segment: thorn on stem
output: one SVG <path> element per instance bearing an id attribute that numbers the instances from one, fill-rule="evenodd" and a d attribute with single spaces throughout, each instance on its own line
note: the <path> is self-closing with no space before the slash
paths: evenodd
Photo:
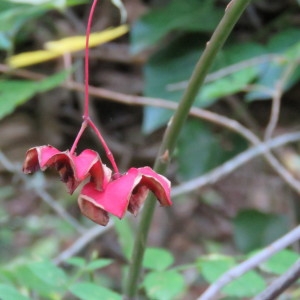
<path id="1" fill-rule="evenodd" d="M 167 148 L 164 153 L 160 156 L 160 160 L 164 163 L 168 163 L 170 159 L 169 151 Z"/>

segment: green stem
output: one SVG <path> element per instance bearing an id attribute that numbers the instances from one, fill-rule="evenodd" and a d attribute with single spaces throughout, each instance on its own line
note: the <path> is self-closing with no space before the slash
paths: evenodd
<path id="1" fill-rule="evenodd" d="M 233 0 L 228 4 L 223 17 L 213 34 L 197 64 L 196 65 L 187 87 L 178 107 L 167 128 L 157 157 L 154 166 L 154 170 L 159 173 L 164 173 L 168 165 L 169 157 L 172 153 L 176 144 L 180 131 L 188 115 L 189 111 L 200 88 L 218 52 L 223 45 L 241 15 L 251 0 Z M 124 299 L 130 300 L 134 299 L 137 292 L 139 276 L 141 269 L 144 251 L 145 249 L 149 230 L 156 203 L 154 197 L 150 196 L 145 203 L 142 214 L 136 237 L 128 276 L 125 288 Z"/>

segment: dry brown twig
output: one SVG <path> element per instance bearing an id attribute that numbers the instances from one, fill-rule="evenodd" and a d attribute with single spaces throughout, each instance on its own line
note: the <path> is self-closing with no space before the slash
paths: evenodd
<path id="1" fill-rule="evenodd" d="M 58 265 L 64 262 L 68 259 L 77 254 L 87 246 L 90 242 L 95 240 L 96 238 L 110 230 L 113 226 L 113 221 L 111 220 L 108 225 L 104 227 L 97 225 L 94 226 L 89 229 L 84 233 L 74 242 L 66 249 L 53 259 L 53 262 Z"/>
<path id="2" fill-rule="evenodd" d="M 54 200 L 49 193 L 45 190 L 44 185 L 39 182 L 35 185 L 31 180 L 31 184 L 28 183 L 28 177 L 20 171 L 22 167 L 9 161 L 7 157 L 0 150 L 0 162 L 6 169 L 8 171 L 18 176 L 24 183 L 27 188 L 31 189 L 61 217 L 64 220 L 69 224 L 78 232 L 82 234 L 87 230 L 74 218 L 64 209 L 64 207 L 59 204 L 59 202 Z"/>
<path id="3" fill-rule="evenodd" d="M 287 171 L 271 153 L 269 148 L 272 148 L 273 139 L 266 144 L 262 144 L 259 138 L 251 131 L 235 120 L 217 114 L 209 111 L 194 107 L 190 110 L 190 115 L 218 125 L 231 130 L 241 135 L 257 148 L 250 149 L 236 157 L 235 164 L 237 166 L 241 165 L 243 160 L 240 160 L 243 155 L 248 159 L 257 155 L 262 154 L 273 168 L 284 180 L 290 187 L 300 194 L 300 182 L 293 177 L 288 170 Z M 162 99 L 133 96 L 107 90 L 102 88 L 90 87 L 90 95 L 95 97 L 114 101 L 130 105 L 144 105 L 155 106 L 174 110 L 178 107 L 176 103 Z M 90 242 L 90 237 L 94 237 L 107 231 L 93 228 L 87 230 L 92 234 L 83 234 L 78 240 L 55 259 L 55 263 L 60 263 L 65 259 L 70 257 L 82 249 L 86 244 Z M 6 66 L 0 64 L 0 72 L 12 72 L 16 75 L 27 79 L 40 80 L 46 77 L 40 74 L 31 72 L 26 70 L 11 70 Z M 84 92 L 84 85 L 74 82 L 68 82 L 61 85 L 67 89 Z M 216 179 L 213 174 L 209 173 L 197 179 L 199 181 L 204 180 L 207 184 Z M 226 164 L 220 167 L 218 176 L 222 176 L 228 174 L 228 170 Z M 198 188 L 200 185 L 194 185 L 194 188 Z M 285 143 L 281 141 L 277 146 Z M 284 137 L 278 137 L 278 139 L 283 138 Z M 176 188 L 174 188 L 175 194 L 176 192 Z M 231 172 L 233 169 L 231 165 Z M 234 158 L 231 162 L 234 162 Z"/>
<path id="4" fill-rule="evenodd" d="M 294 142 L 300 140 L 300 132 L 285 134 L 254 147 L 249 149 L 233 158 L 233 159 L 225 163 L 212 171 L 207 173 L 200 177 L 185 183 L 172 189 L 172 196 L 174 197 L 179 195 L 204 186 L 205 185 L 210 184 L 216 181 L 230 173 L 234 170 L 251 159 L 259 155 L 272 148 L 278 147 L 287 143 Z M 57 264 L 59 264 L 65 261 L 69 258 L 75 255 L 79 252 L 89 243 L 98 236 L 103 234 L 113 227 L 113 222 L 111 221 L 107 227 L 103 227 L 95 226 L 91 228 L 83 234 L 69 247 L 57 256 L 53 261 Z"/>
<path id="5" fill-rule="evenodd" d="M 177 108 L 177 103 L 162 99 L 128 95 L 112 91 L 106 89 L 93 87 L 91 86 L 89 90 L 91 96 L 109 100 L 130 105 L 146 105 L 159 107 L 174 110 Z M 206 110 L 194 107 L 190 111 L 190 115 L 218 125 L 231 130 L 239 134 L 249 141 L 252 145 L 258 145 L 262 142 L 254 133 L 235 120 L 229 118 Z M 278 161 L 270 151 L 263 153 L 263 156 L 272 167 L 277 174 L 294 190 L 300 195 L 300 182 L 294 178 L 292 174 Z M 13 73 L 14 75 L 33 80 L 40 80 L 47 77 L 41 74 L 22 69 L 12 70 L 6 65 L 0 64 L 0 72 Z M 61 84 L 63 87 L 77 91 L 84 92 L 84 85 L 76 82 L 69 82 Z"/>
<path id="6" fill-rule="evenodd" d="M 199 189 L 207 185 L 212 184 L 216 182 L 227 175 L 231 173 L 239 167 L 245 164 L 257 156 L 262 155 L 273 149 L 288 143 L 295 142 L 300 140 L 300 132 L 290 133 L 284 134 L 275 138 L 259 144 L 253 147 L 248 149 L 232 158 L 221 165 L 199 177 L 193 179 L 185 182 L 177 186 L 172 188 L 172 196 L 174 197 L 190 192 L 194 190 Z"/>
<path id="7" fill-rule="evenodd" d="M 295 264 L 291 267 L 283 274 L 271 283 L 266 290 L 265 290 L 254 298 L 252 299 L 255 300 L 271 300 L 275 299 L 285 291 L 294 283 L 300 278 L 300 259 L 298 259 Z"/>
<path id="8" fill-rule="evenodd" d="M 218 295 L 222 288 L 235 279 L 243 275 L 248 271 L 253 269 L 269 258 L 276 253 L 292 244 L 300 239 L 300 226 L 298 226 L 292 230 L 288 233 L 265 248 L 245 261 L 233 268 L 226 272 L 203 293 L 197 300 L 214 300 L 218 299 Z M 272 299 L 270 298 L 261 298 L 260 300 Z"/>
<path id="9" fill-rule="evenodd" d="M 296 67 L 295 63 L 290 63 L 286 68 L 286 69 L 283 73 L 282 77 L 276 82 L 274 91 L 271 93 L 273 94 L 272 101 L 272 105 L 271 110 L 270 119 L 267 126 L 265 131 L 265 135 L 264 139 L 267 140 L 271 138 L 277 125 L 279 119 L 280 111 L 281 101 L 285 86 L 288 80 L 294 71 Z"/>
<path id="10" fill-rule="evenodd" d="M 262 55 L 239 62 L 220 69 L 207 75 L 206 80 L 205 78 L 205 83 L 209 83 L 217 80 L 224 77 L 232 74 L 238 71 L 245 69 L 245 68 L 254 66 L 267 62 L 274 60 L 278 60 L 281 59 L 281 56 L 277 54 L 265 54 L 267 55 Z M 179 82 L 170 84 L 167 86 L 167 90 L 172 91 L 181 90 L 186 88 L 188 83 L 188 81 L 183 81 Z"/>

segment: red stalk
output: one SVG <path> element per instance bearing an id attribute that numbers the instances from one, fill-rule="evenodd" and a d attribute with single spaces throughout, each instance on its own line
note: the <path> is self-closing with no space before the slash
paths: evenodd
<path id="1" fill-rule="evenodd" d="M 91 7 L 88 19 L 87 27 L 86 32 L 85 58 L 84 77 L 85 75 L 85 89 L 83 122 L 70 151 L 72 155 L 75 151 L 78 143 L 83 133 L 89 125 L 93 130 L 99 139 L 112 166 L 115 173 L 119 175 L 119 171 L 112 153 L 109 148 L 102 135 L 98 129 L 90 118 L 89 113 L 89 39 L 91 30 L 91 26 L 94 13 L 98 0 L 94 0 Z"/>
<path id="2" fill-rule="evenodd" d="M 89 39 L 91 30 L 91 26 L 94 13 L 98 0 L 94 0 L 91 7 L 88 20 L 86 32 L 86 36 L 85 55 L 85 92 L 84 109 L 84 113 L 83 117 L 85 120 L 89 118 Z"/>
<path id="3" fill-rule="evenodd" d="M 83 133 L 87 127 L 88 125 L 88 123 L 85 119 L 81 125 L 81 127 L 77 135 L 70 151 L 71 154 L 75 154 L 74 153 L 77 147 L 77 145 Z"/>
<path id="4" fill-rule="evenodd" d="M 115 173 L 115 174 L 119 174 L 119 171 L 117 165 L 116 165 L 114 157 L 103 137 L 98 129 L 93 122 L 89 119 L 87 121 L 89 126 L 92 128 L 99 139 L 105 151 L 106 155 L 110 162 L 112 166 Z"/>

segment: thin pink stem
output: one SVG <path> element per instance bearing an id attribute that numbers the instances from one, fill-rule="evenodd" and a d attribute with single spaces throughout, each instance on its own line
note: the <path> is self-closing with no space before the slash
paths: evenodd
<path id="1" fill-rule="evenodd" d="M 87 27 L 86 32 L 85 58 L 85 69 L 84 67 L 85 75 L 85 88 L 84 111 L 83 120 L 82 126 L 75 140 L 71 150 L 71 154 L 75 151 L 77 144 L 82 134 L 87 126 L 91 126 L 94 131 L 99 139 L 113 168 L 115 173 L 119 175 L 119 171 L 114 159 L 113 155 L 106 143 L 99 130 L 91 120 L 89 114 L 89 39 L 91 30 L 91 26 L 94 13 L 98 0 L 94 0 L 91 7 L 88 19 Z"/>
<path id="2" fill-rule="evenodd" d="M 70 151 L 70 154 L 74 154 L 75 151 L 77 147 L 79 141 L 83 133 L 87 127 L 89 123 L 88 122 L 87 120 L 84 120 L 79 131 L 77 135 Z"/>
<path id="3" fill-rule="evenodd" d="M 84 109 L 84 113 L 83 117 L 86 121 L 89 117 L 89 40 L 91 29 L 91 25 L 96 5 L 97 5 L 98 0 L 94 0 L 90 11 L 87 25 L 86 34 L 85 56 L 85 92 Z"/>
<path id="4" fill-rule="evenodd" d="M 105 151 L 106 155 L 110 162 L 112 166 L 115 173 L 118 174 L 119 174 L 119 171 L 117 165 L 116 165 L 114 157 L 112 153 L 106 143 L 103 137 L 98 129 L 94 123 L 89 118 L 87 121 L 89 126 L 93 129 L 100 141 Z"/>

